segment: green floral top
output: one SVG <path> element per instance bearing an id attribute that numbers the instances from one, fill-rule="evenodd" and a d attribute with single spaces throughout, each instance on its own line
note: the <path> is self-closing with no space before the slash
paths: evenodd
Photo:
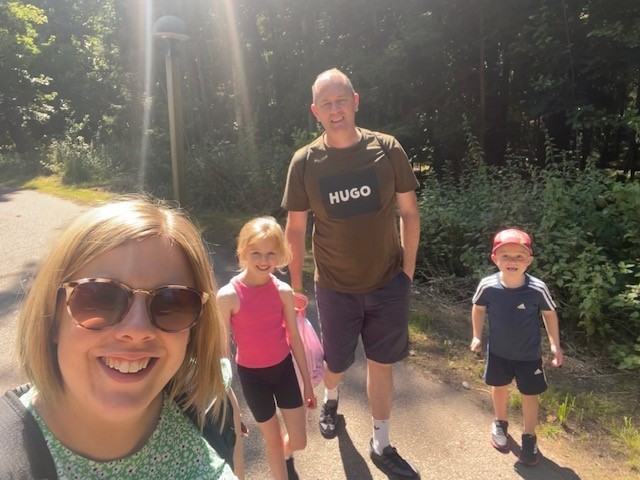
<path id="1" fill-rule="evenodd" d="M 59 480 L 117 479 L 138 480 L 161 479 L 194 480 L 199 479 L 218 480 L 236 479 L 231 469 L 201 435 L 197 428 L 174 402 L 169 402 L 165 396 L 159 420 L 155 430 L 143 448 L 134 454 L 118 460 L 104 462 L 91 460 L 74 453 L 59 442 L 44 423 L 32 404 L 36 389 L 32 388 L 20 399 L 36 420 L 43 434 L 55 464 Z"/>

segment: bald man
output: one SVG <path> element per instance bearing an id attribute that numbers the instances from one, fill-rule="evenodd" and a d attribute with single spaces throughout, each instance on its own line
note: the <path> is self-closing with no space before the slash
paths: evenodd
<path id="1" fill-rule="evenodd" d="M 356 347 L 361 336 L 367 360 L 367 389 L 374 432 L 370 442 L 370 456 L 375 465 L 391 478 L 419 479 L 420 475 L 410 463 L 404 460 L 390 444 L 389 431 L 393 394 L 393 364 L 408 356 L 408 308 L 419 237 L 419 215 L 415 191 L 419 184 L 404 150 L 393 136 L 357 127 L 355 119 L 360 99 L 348 77 L 336 68 L 320 73 L 313 85 L 311 110 L 325 130 L 321 136 L 295 153 L 290 164 L 282 204 L 288 212 L 285 232 L 293 253 L 290 271 L 292 287 L 299 291 L 303 289 L 302 267 L 306 251 L 305 236 L 309 211 L 313 214 L 313 249 L 315 265 L 315 291 L 325 356 L 325 390 L 319 425 L 321 434 L 326 438 L 336 437 L 340 382 L 345 372 L 354 363 Z"/>

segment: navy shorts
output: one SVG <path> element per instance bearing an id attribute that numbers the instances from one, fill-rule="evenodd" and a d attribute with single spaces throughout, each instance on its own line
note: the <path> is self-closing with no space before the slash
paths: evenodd
<path id="1" fill-rule="evenodd" d="M 488 385 L 497 387 L 509 385 L 515 377 L 517 387 L 521 394 L 528 395 L 537 395 L 542 393 L 547 390 L 548 386 L 542 363 L 542 359 L 527 361 L 510 360 L 494 355 L 489 352 L 487 358 L 486 366 L 484 376 L 485 381 Z"/>
<path id="2" fill-rule="evenodd" d="M 291 409 L 301 407 L 303 402 L 291 355 L 290 353 L 283 361 L 273 366 L 262 368 L 250 368 L 237 365 L 237 371 L 245 400 L 257 423 L 266 422 L 276 414 L 276 401 L 279 408 L 284 409 Z"/>
<path id="3" fill-rule="evenodd" d="M 411 279 L 402 272 L 386 284 L 371 292 L 362 294 L 348 294 L 325 289 L 316 284 L 315 292 L 325 360 L 330 371 L 336 373 L 343 373 L 354 363 L 356 348 L 361 335 L 366 357 L 371 360 L 383 364 L 392 364 L 405 358 L 408 354 L 408 324 L 409 302 L 411 291 Z"/>

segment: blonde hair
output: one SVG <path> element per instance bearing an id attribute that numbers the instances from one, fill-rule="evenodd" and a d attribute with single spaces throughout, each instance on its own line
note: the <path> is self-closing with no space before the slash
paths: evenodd
<path id="1" fill-rule="evenodd" d="M 216 298 L 217 289 L 207 251 L 199 231 L 184 213 L 159 201 L 135 197 L 127 197 L 86 211 L 67 228 L 44 261 L 24 302 L 18 321 L 18 351 L 19 361 L 44 402 L 60 402 L 64 387 L 57 359 L 57 346 L 54 341 L 58 327 L 57 315 L 60 284 L 71 279 L 77 272 L 100 255 L 128 241 L 156 237 L 166 238 L 184 251 L 194 276 L 196 289 L 209 293 L 209 300 L 204 304 L 201 318 L 190 331 L 185 357 L 177 372 L 165 388 L 170 399 L 178 401 L 183 410 L 194 409 L 202 428 L 207 409 L 216 398 L 211 415 L 216 416 L 226 409 L 226 393 L 220 362 L 226 347 L 226 328 L 218 313 Z"/>
<path id="2" fill-rule="evenodd" d="M 278 254 L 278 259 L 276 267 L 280 269 L 286 266 L 291 262 L 292 254 L 289 245 L 285 240 L 282 228 L 272 216 L 263 216 L 252 219 L 243 226 L 238 237 L 237 253 L 239 264 L 241 270 L 246 267 L 246 260 L 247 252 L 251 246 L 262 240 L 273 240 L 276 245 L 276 250 Z"/>

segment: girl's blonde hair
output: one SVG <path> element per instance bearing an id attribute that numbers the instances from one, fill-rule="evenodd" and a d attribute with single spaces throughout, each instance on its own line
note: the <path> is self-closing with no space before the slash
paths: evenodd
<path id="1" fill-rule="evenodd" d="M 204 304 L 202 316 L 191 330 L 184 360 L 175 375 L 165 388 L 171 400 L 175 399 L 184 410 L 194 409 L 202 428 L 207 409 L 216 398 L 211 417 L 221 414 L 226 407 L 226 392 L 220 362 L 226 347 L 226 328 L 218 313 L 216 298 L 217 287 L 209 260 L 209 256 L 199 231 L 184 213 L 159 201 L 135 197 L 129 197 L 88 210 L 75 220 L 65 231 L 44 261 L 24 302 L 18 321 L 18 348 L 19 362 L 44 401 L 59 402 L 62 398 L 64 386 L 57 358 L 57 345 L 54 341 L 58 328 L 57 314 L 60 285 L 72 279 L 78 271 L 100 255 L 128 241 L 156 237 L 166 238 L 184 251 L 194 275 L 195 283 L 194 288 L 209 293 L 209 300 Z"/>
<path id="2" fill-rule="evenodd" d="M 280 269 L 286 266 L 291 262 L 292 254 L 289 246 L 284 237 L 283 229 L 272 216 L 262 216 L 253 219 L 246 223 L 242 228 L 238 237 L 237 254 L 239 262 L 239 266 L 241 270 L 245 268 L 247 263 L 246 260 L 247 252 L 251 246 L 262 240 L 272 240 L 275 242 L 278 259 L 276 267 Z"/>

